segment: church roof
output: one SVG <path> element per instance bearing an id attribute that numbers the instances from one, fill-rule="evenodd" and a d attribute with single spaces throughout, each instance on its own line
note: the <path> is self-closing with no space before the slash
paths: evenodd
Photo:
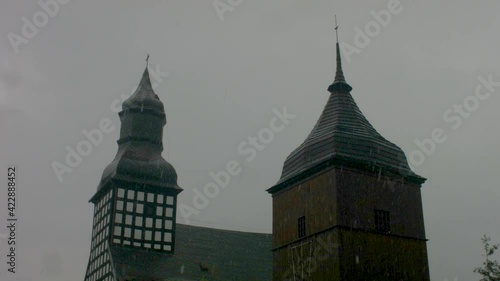
<path id="1" fill-rule="evenodd" d="M 398 146 L 382 137 L 373 127 L 361 112 L 350 93 L 352 87 L 346 83 L 342 70 L 339 46 L 337 42 L 337 69 L 334 83 L 329 86 L 330 97 L 318 121 L 303 143 L 290 154 L 285 161 L 279 182 L 267 191 L 273 193 L 283 188 L 288 182 L 306 175 L 315 168 L 322 166 L 326 167 L 333 163 L 351 164 L 376 171 L 388 172 L 414 181 L 421 184 L 425 179 L 415 174 L 409 166 L 404 152 Z"/>
<path id="2" fill-rule="evenodd" d="M 212 281 L 267 280 L 272 280 L 272 234 L 251 233 L 177 224 L 175 238 L 175 253 L 169 254 L 130 248 L 111 246 L 111 255 L 117 279 L 134 277 L 138 280 L 170 280 L 197 281 L 206 279 Z"/>
<path id="3" fill-rule="evenodd" d="M 119 148 L 114 160 L 105 168 L 98 187 L 98 191 L 106 185 L 111 180 L 115 179 L 152 185 L 177 190 L 179 193 L 182 189 L 177 185 L 177 174 L 173 166 L 162 157 L 163 145 L 162 141 L 163 133 L 163 127 L 166 123 L 164 105 L 154 92 L 151 83 L 147 65 L 135 93 L 122 103 L 122 111 L 119 113 L 121 121 L 120 141 L 118 140 Z"/>

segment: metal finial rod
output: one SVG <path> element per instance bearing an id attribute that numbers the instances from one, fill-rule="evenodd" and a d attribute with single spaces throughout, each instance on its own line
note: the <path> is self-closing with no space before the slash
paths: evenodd
<path id="1" fill-rule="evenodd" d="M 150 56 L 148 52 L 146 59 L 146 66 L 148 66 L 149 58 Z"/>
<path id="2" fill-rule="evenodd" d="M 335 14 L 335 24 L 336 38 L 337 44 L 338 42 L 338 28 L 339 26 L 337 24 L 337 19 Z"/>

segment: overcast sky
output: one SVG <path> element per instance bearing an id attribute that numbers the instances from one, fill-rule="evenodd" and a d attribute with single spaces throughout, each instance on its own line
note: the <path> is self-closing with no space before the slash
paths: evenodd
<path id="1" fill-rule="evenodd" d="M 1 186 L 7 187 L 7 165 L 16 165 L 18 170 L 18 272 L 13 278 L 3 261 L 0 266 L 0 280 L 62 281 L 83 279 L 89 253 L 93 206 L 88 201 L 95 191 L 103 170 L 115 156 L 120 123 L 113 106 L 136 87 L 144 70 L 146 53 L 150 53 L 150 67 L 159 72 L 155 91 L 166 106 L 167 120 L 164 157 L 176 168 L 183 191 L 178 202 L 192 207 L 193 190 L 213 181 L 209 173 L 224 170 L 231 159 L 241 164 L 242 170 L 199 214 L 190 217 L 192 224 L 220 228 L 272 233 L 272 198 L 265 190 L 277 182 L 286 156 L 303 141 L 316 122 L 328 98 L 327 88 L 334 78 L 334 13 L 338 15 L 340 39 L 344 47 L 354 52 L 344 58 L 344 73 L 359 107 L 378 132 L 402 148 L 407 155 L 420 155 L 415 141 L 430 138 L 434 129 L 445 135 L 430 154 L 414 163 L 414 171 L 429 179 L 421 188 L 432 280 L 479 280 L 472 270 L 481 264 L 482 247 L 480 239 L 484 233 L 500 243 L 498 168 L 500 164 L 500 132 L 499 128 L 500 86 L 481 86 L 480 77 L 500 82 L 499 2 L 495 0 L 468 1 L 460 0 L 431 1 L 391 0 L 354 1 L 244 0 L 222 0 L 218 12 L 212 1 L 93 1 L 72 0 L 59 6 L 44 24 L 43 9 L 36 1 L 2 1 L 0 9 L 0 116 Z M 67 146 L 73 149 L 86 138 L 81 131 L 99 129 L 99 121 L 109 118 L 114 126 L 71 173 L 63 173 L 61 182 L 51 166 L 55 161 L 66 165 Z M 250 161 L 237 150 L 239 145 L 269 126 L 274 109 L 281 110 L 297 115 Z M 0 226 L 6 224 L 6 187 L 0 190 Z M 380 13 L 392 16 L 383 26 L 373 23 L 375 14 Z M 5 261 L 7 243 L 0 235 L 0 260 Z M 366 26 L 372 37 L 363 44 L 357 28 L 366 32 Z M 461 116 L 453 106 L 469 102 Z M 35 21 L 40 25 L 35 32 L 24 26 Z M 473 95 L 479 86 L 481 100 Z"/>

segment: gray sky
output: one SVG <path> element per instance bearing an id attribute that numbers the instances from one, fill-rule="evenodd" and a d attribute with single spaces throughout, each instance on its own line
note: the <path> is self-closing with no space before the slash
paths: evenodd
<path id="1" fill-rule="evenodd" d="M 271 196 L 264 191 L 278 181 L 285 157 L 301 143 L 313 127 L 328 98 L 327 88 L 334 76 L 334 48 L 333 13 L 338 15 L 341 42 L 355 47 L 356 27 L 363 30 L 374 20 L 373 14 L 388 9 L 389 0 L 349 1 L 248 0 L 221 2 L 239 4 L 219 16 L 212 1 L 90 1 L 72 0 L 65 4 L 31 37 L 19 43 L 17 54 L 9 38 L 10 31 L 22 37 L 23 16 L 30 21 L 43 10 L 37 1 L 5 1 L 0 4 L 0 116 L 1 186 L 6 186 L 7 165 L 18 166 L 18 232 L 19 254 L 17 279 L 7 273 L 4 261 L 0 265 L 0 280 L 44 280 L 62 281 L 83 279 L 89 252 L 93 206 L 88 201 L 95 191 L 104 168 L 115 156 L 120 122 L 111 105 L 122 95 L 128 95 L 137 86 L 144 67 L 146 53 L 151 53 L 150 65 L 169 75 L 154 89 L 167 108 L 164 155 L 177 170 L 182 191 L 178 202 L 192 206 L 193 188 L 200 188 L 212 181 L 208 173 L 222 171 L 231 159 L 241 163 L 242 170 L 199 214 L 190 217 L 192 224 L 247 231 L 271 232 L 272 214 Z M 498 36 L 500 3 L 494 0 L 468 1 L 402 0 L 387 25 L 370 38 L 370 42 L 344 60 L 344 72 L 358 106 L 378 131 L 409 154 L 418 149 L 414 141 L 431 137 L 434 129 L 442 129 L 446 137 L 424 161 L 414 166 L 416 172 L 429 179 L 423 187 L 423 203 L 432 280 L 479 280 L 472 270 L 482 262 L 481 236 L 485 233 L 500 243 L 498 169 L 500 162 L 500 133 L 498 126 L 500 99 L 500 85 L 462 118 L 454 111 L 447 116 L 455 121 L 443 119 L 443 114 L 465 100 L 472 103 L 479 76 L 500 82 L 498 66 L 500 41 Z M 71 173 L 65 173 L 59 181 L 50 164 L 56 161 L 65 164 L 66 146 L 76 149 L 78 143 L 86 139 L 81 130 L 97 129 L 104 118 L 109 118 L 114 126 Z M 268 126 L 275 109 L 285 108 L 296 116 L 251 162 L 238 152 L 238 145 Z M 6 188 L 0 190 L 0 224 L 6 224 Z M 4 260 L 7 249 L 5 240 L 0 240 L 0 260 Z"/>

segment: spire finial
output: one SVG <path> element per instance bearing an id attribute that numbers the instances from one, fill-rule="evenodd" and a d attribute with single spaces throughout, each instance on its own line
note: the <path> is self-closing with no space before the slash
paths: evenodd
<path id="1" fill-rule="evenodd" d="M 139 87 L 147 88 L 148 89 L 152 89 L 148 68 L 149 68 L 148 63 L 149 65 L 149 56 L 150 58 L 149 52 L 146 57 L 146 66 L 143 73 L 141 80 L 139 84 Z"/>
<path id="2" fill-rule="evenodd" d="M 337 42 L 336 45 L 337 65 L 336 74 L 334 82 L 345 82 L 345 80 L 342 69 L 341 58 L 339 45 L 338 36 L 338 27 L 336 15 L 335 16 L 335 29 Z"/>
<path id="3" fill-rule="evenodd" d="M 340 49 L 339 45 L 338 36 L 338 27 L 336 15 L 335 16 L 335 25 L 336 41 L 336 72 L 334 82 L 328 89 L 330 92 L 337 91 L 345 91 L 349 92 L 352 88 L 346 83 L 342 68 Z"/>
<path id="4" fill-rule="evenodd" d="M 337 19 L 335 14 L 335 28 L 336 36 L 336 40 L 337 44 L 339 42 L 338 39 L 338 27 L 339 27 L 337 23 Z"/>

